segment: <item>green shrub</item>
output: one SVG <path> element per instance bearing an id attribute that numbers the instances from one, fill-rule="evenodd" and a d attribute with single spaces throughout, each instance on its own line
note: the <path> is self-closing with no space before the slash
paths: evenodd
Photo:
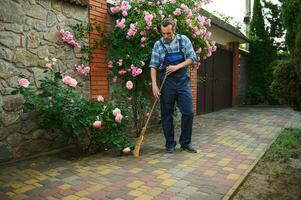
<path id="1" fill-rule="evenodd" d="M 271 87 L 275 94 L 284 102 L 290 105 L 293 109 L 301 111 L 301 87 L 300 66 L 300 62 L 299 64 L 291 60 L 292 61 L 287 61 L 283 62 L 277 66 L 274 72 L 274 75 L 275 79 L 272 83 Z"/>

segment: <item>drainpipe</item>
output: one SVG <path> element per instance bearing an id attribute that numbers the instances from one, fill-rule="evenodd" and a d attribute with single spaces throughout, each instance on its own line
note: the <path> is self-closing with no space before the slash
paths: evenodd
<path id="1" fill-rule="evenodd" d="M 250 28 L 251 12 L 251 0 L 245 0 L 245 13 L 244 22 L 246 26 L 246 35 L 249 39 L 250 33 Z M 248 51 L 249 48 L 249 45 L 247 43 L 246 47 Z"/>

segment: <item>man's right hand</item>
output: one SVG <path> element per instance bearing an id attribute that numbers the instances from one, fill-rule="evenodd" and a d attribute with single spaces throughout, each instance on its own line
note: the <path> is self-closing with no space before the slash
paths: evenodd
<path id="1" fill-rule="evenodd" d="M 152 88 L 153 94 L 155 98 L 159 98 L 161 94 L 159 88 L 156 83 L 154 84 L 152 84 Z"/>

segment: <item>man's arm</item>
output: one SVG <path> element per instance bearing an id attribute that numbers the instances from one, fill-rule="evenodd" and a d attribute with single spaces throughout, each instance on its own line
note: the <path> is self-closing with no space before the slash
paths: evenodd
<path id="1" fill-rule="evenodd" d="M 168 66 L 166 70 L 167 74 L 170 74 L 182 68 L 184 68 L 192 64 L 193 62 L 191 58 L 187 58 L 186 60 L 181 63 L 180 63 L 176 65 L 172 65 Z"/>
<path id="2" fill-rule="evenodd" d="M 152 89 L 153 95 L 157 98 L 159 98 L 160 94 L 161 96 L 159 88 L 157 84 L 157 69 L 155 68 L 151 68 L 150 73 L 151 73 Z"/>

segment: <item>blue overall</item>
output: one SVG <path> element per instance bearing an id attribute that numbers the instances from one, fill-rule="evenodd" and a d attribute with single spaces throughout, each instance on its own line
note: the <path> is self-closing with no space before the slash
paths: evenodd
<path id="1" fill-rule="evenodd" d="M 161 92 L 160 100 L 161 114 L 161 118 L 163 129 L 164 134 L 166 141 L 165 148 L 171 148 L 176 146 L 176 142 L 174 137 L 173 115 L 175 102 L 177 102 L 178 107 L 182 115 L 181 122 L 181 134 L 179 140 L 180 145 L 183 147 L 187 146 L 191 144 L 193 114 L 192 97 L 190 87 L 190 81 L 186 67 L 172 73 L 167 77 Z M 179 47 L 180 51 L 175 53 L 169 53 L 167 49 L 160 39 L 160 42 L 164 49 L 166 54 L 164 60 L 162 68 L 160 71 L 159 76 L 160 80 L 162 81 L 167 67 L 170 65 L 176 65 L 186 60 L 182 51 L 181 44 L 181 39 L 179 39 Z"/>

